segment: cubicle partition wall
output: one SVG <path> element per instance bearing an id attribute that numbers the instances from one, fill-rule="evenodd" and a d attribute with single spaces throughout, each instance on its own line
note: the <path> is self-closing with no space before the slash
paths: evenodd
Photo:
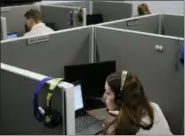
<path id="1" fill-rule="evenodd" d="M 173 36 L 178 37 L 184 37 L 184 15 L 177 15 L 163 14 L 162 17 L 162 26 L 163 30 L 162 34 L 165 35 Z"/>
<path id="2" fill-rule="evenodd" d="M 0 134 L 17 134 L 15 135 L 23 134 L 28 135 L 26 134 L 33 135 L 54 135 L 75 134 L 74 125 L 74 112 L 72 112 L 74 109 L 74 98 L 73 85 L 69 83 L 65 82 L 61 83 L 54 91 L 52 99 L 52 108 L 60 112 L 61 112 L 62 121 L 61 125 L 53 129 L 46 128 L 43 122 L 39 122 L 34 116 L 33 111 L 33 95 L 37 85 L 42 79 L 46 78 L 46 76 L 26 70 L 5 64 L 1 62 L 1 81 L 0 104 Z M 49 86 L 53 81 L 49 81 L 44 86 L 39 96 L 40 106 L 44 106 L 44 103 L 46 103 L 46 96 L 45 96 Z"/>
<path id="3" fill-rule="evenodd" d="M 101 1 L 100 2 L 96 1 L 93 1 L 92 8 L 93 15 L 94 14 L 102 14 L 103 17 L 103 21 L 106 22 L 116 20 L 132 17 L 132 4 L 127 2 L 116 1 L 112 1 L 108 2 L 110 1 L 105 2 Z"/>
<path id="4" fill-rule="evenodd" d="M 101 14 L 103 18 L 103 22 L 105 22 L 115 20 L 127 18 L 132 16 L 132 4 L 128 2 L 115 1 L 109 2 L 110 1 L 105 2 L 91 1 L 78 1 L 80 2 L 75 2 L 59 3 L 53 4 L 55 5 L 59 5 L 74 6 L 79 7 L 86 8 L 87 14 L 88 15 L 97 14 Z"/>
<path id="5" fill-rule="evenodd" d="M 115 21 L 104 23 L 100 24 L 100 25 L 108 27 L 123 29 L 134 30 L 139 31 L 152 33 L 157 34 L 161 33 L 160 32 L 159 28 L 160 26 L 160 21 L 159 23 L 160 15 L 161 14 L 153 14 L 144 16 L 139 17 L 135 17 L 126 19 L 123 19 Z"/>
<path id="6" fill-rule="evenodd" d="M 83 8 L 83 19 L 82 23 L 81 23 L 76 20 L 75 21 L 75 16 L 72 17 L 73 22 L 74 23 L 70 24 L 70 14 L 73 13 L 79 9 L 79 7 L 60 6 L 52 5 L 40 5 L 41 12 L 43 17 L 43 21 L 46 23 L 53 23 L 55 27 L 56 30 L 60 30 L 65 29 L 76 27 L 86 25 L 86 8 Z"/>
<path id="7" fill-rule="evenodd" d="M 184 37 L 184 17 L 180 15 L 172 15 L 156 13 L 157 14 L 153 14 L 142 16 L 136 17 L 114 21 L 100 24 L 100 25 L 108 27 L 131 30 L 144 32 L 158 34 L 170 36 L 179 37 Z M 177 24 L 171 24 L 172 21 L 176 23 Z"/>
<path id="8" fill-rule="evenodd" d="M 74 2 L 70 1 L 69 2 L 65 2 L 64 4 L 64 2 L 52 4 L 52 5 L 63 6 L 69 6 L 82 8 L 86 8 L 86 12 L 87 14 L 91 14 L 91 2 L 87 1 L 72 1 Z"/>
<path id="9" fill-rule="evenodd" d="M 32 8 L 36 8 L 39 9 L 39 6 L 35 5 L 22 5 L 24 6 L 19 6 L 3 7 L 1 9 L 1 16 L 6 17 L 7 23 L 7 30 L 10 34 L 12 32 L 16 32 L 20 35 L 18 36 L 22 36 L 25 32 L 25 20 L 24 15 L 28 10 Z"/>
<path id="10" fill-rule="evenodd" d="M 179 61 L 180 50 L 183 42 L 183 38 L 177 38 L 152 34 L 141 32 L 135 32 L 128 30 L 118 29 L 101 26 L 97 26 L 95 30 L 96 32 L 96 61 L 116 60 L 117 66 L 117 71 L 127 70 L 137 75 L 141 81 L 144 87 L 146 94 L 150 100 L 156 102 L 161 108 L 170 125 L 171 129 L 174 134 L 181 134 L 183 125 L 184 107 L 184 67 Z M 163 51 L 156 50 L 156 45 L 162 45 Z"/>
<path id="11" fill-rule="evenodd" d="M 84 26 L 86 27 L 72 28 L 74 29 L 63 30 L 47 35 L 40 36 L 38 37 L 24 38 L 20 38 L 16 40 L 10 41 L 1 41 L 1 62 L 9 64 L 15 66 L 33 71 L 39 73 L 50 76 L 58 77 L 64 76 L 64 65 L 70 65 L 90 62 L 91 52 L 91 29 L 93 29 L 89 26 Z M 29 41 L 34 41 L 34 39 L 46 39 L 45 41 L 36 43 L 34 44 L 28 44 Z"/>
<path id="12" fill-rule="evenodd" d="M 6 18 L 5 17 L 1 17 L 1 23 L 0 21 L 1 25 L 1 40 L 3 40 L 7 39 L 7 29 Z"/>

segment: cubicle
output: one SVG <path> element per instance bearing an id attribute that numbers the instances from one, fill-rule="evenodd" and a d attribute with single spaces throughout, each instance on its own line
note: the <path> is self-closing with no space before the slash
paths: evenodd
<path id="1" fill-rule="evenodd" d="M 127 18 L 132 17 L 132 10 L 133 6 L 132 3 L 119 1 L 93 1 L 92 9 L 92 13 L 95 14 L 102 14 L 103 16 L 103 21 L 106 22 L 116 20 L 123 19 Z"/>
<path id="2" fill-rule="evenodd" d="M 24 15 L 29 9 L 34 8 L 39 9 L 42 15 L 43 22 L 47 25 L 47 24 L 51 25 L 52 23 L 52 26 L 48 26 L 55 30 L 67 29 L 70 28 L 86 25 L 86 10 L 85 8 L 81 9 L 84 11 L 82 13 L 83 19 L 82 23 L 77 20 L 75 15 L 72 16 L 71 20 L 73 20 L 73 21 L 70 25 L 70 12 L 74 13 L 75 12 L 80 8 L 78 7 L 60 6 L 45 5 L 39 4 L 34 4 L 32 5 L 15 6 L 9 7 L 5 7 L 1 8 L 1 16 L 6 18 L 7 26 L 7 33 L 11 33 L 14 32 L 18 33 L 19 38 L 20 37 L 24 35 L 26 31 L 25 26 L 25 20 Z"/>
<path id="3" fill-rule="evenodd" d="M 61 113 L 62 120 L 62 124 L 52 129 L 45 127 L 43 122 L 39 122 L 34 116 L 33 111 L 33 95 L 36 88 L 38 82 L 47 77 L 47 76 L 43 75 L 27 70 L 12 66 L 7 64 L 1 63 L 1 81 L 0 104 L 0 134 L 7 135 L 5 134 L 14 135 L 21 135 L 19 134 L 28 135 L 63 135 L 67 134 L 75 135 L 75 122 L 74 124 L 75 116 L 74 112 L 74 96 L 73 85 L 69 83 L 65 82 L 61 82 L 54 91 L 52 99 L 52 108 L 56 110 Z M 45 96 L 49 86 L 53 81 L 48 81 L 44 86 L 40 94 L 39 98 L 40 104 L 39 106 L 44 106 L 45 101 L 47 97 Z"/>
<path id="4" fill-rule="evenodd" d="M 51 34 L 47 35 L 46 34 L 41 36 L 35 37 L 25 38 L 21 38 L 9 41 L 10 40 L 1 41 L 1 60 L 4 64 L 5 63 L 25 69 L 31 70 L 31 71 L 54 77 L 59 77 L 64 76 L 64 65 L 70 65 L 83 63 L 87 63 L 91 61 L 91 47 L 92 39 L 94 38 L 91 37 L 92 29 L 90 26 L 85 26 L 83 27 L 76 28 L 65 30 L 61 30 Z M 37 40 L 39 39 L 43 41 L 41 41 Z"/>
<path id="5" fill-rule="evenodd" d="M 59 30 L 71 28 L 83 26 L 87 25 L 86 24 L 86 8 L 82 8 L 82 15 L 83 19 L 82 22 L 78 21 L 77 19 L 77 15 L 75 14 L 78 10 L 80 7 L 61 6 L 55 5 L 40 5 L 40 9 L 42 14 L 43 20 L 46 23 L 53 23 L 55 30 Z M 72 17 L 70 18 L 70 13 Z M 73 22 L 70 22 L 71 21 Z"/>
<path id="6" fill-rule="evenodd" d="M 1 17 L 1 40 L 7 39 L 7 29 L 6 18 L 5 17 Z"/>
<path id="7" fill-rule="evenodd" d="M 176 37 L 165 36 L 143 32 L 134 31 L 121 29 L 102 26 L 96 26 L 95 29 L 96 34 L 95 37 L 95 58 L 96 62 L 104 61 L 109 60 L 116 60 L 117 67 L 117 71 L 127 70 L 137 75 L 141 81 L 143 85 L 147 95 L 150 101 L 156 102 L 161 108 L 170 126 L 171 130 L 174 134 L 181 134 L 183 128 L 184 118 L 184 65 L 179 62 L 179 58 L 181 50 L 181 47 L 185 39 Z M 155 45 L 161 46 L 163 50 L 158 50 Z"/>
<path id="8" fill-rule="evenodd" d="M 86 26 L 65 30 L 61 30 L 54 33 L 37 37 L 21 38 L 10 41 L 1 41 L 1 61 L 4 63 L 25 69 L 48 76 L 59 77 L 64 77 L 64 66 L 69 65 L 110 60 L 116 60 L 117 66 L 117 71 L 127 70 L 136 74 L 141 81 L 143 85 L 149 100 L 156 102 L 161 108 L 164 114 L 167 119 L 171 129 L 174 134 L 181 134 L 183 125 L 184 109 L 184 66 L 179 61 L 181 46 L 184 41 L 182 38 L 172 36 L 160 35 L 159 29 L 147 29 L 147 26 L 141 30 L 145 32 L 125 29 L 115 28 L 108 26 L 102 26 L 102 24 L 95 26 Z M 160 16 L 157 14 L 146 16 L 146 18 L 155 17 L 153 20 L 157 21 Z M 162 47 L 162 50 L 157 50 L 156 45 Z M 27 90 L 25 87 L 23 90 Z"/>
<path id="9" fill-rule="evenodd" d="M 19 36 L 22 36 L 25 32 L 25 20 L 24 15 L 28 10 L 32 8 L 36 8 L 39 9 L 39 6 L 37 5 L 21 5 L 23 6 L 18 6 L 2 7 L 1 10 L 1 16 L 5 17 L 7 21 L 6 20 L 7 24 L 7 31 L 8 33 L 17 32 Z"/>
<path id="10" fill-rule="evenodd" d="M 184 37 L 184 16 L 182 15 L 174 15 L 166 14 L 157 13 L 153 14 L 130 18 L 114 21 L 100 24 L 100 25 L 108 27 L 124 29 L 151 33 L 164 35 L 178 37 Z M 172 22 L 174 23 L 171 23 Z"/>
<path id="11" fill-rule="evenodd" d="M 132 4 L 128 2 L 114 1 L 81 1 L 77 2 L 78 1 L 74 2 L 69 2 L 65 3 L 61 2 L 61 3 L 52 4 L 52 5 L 56 5 L 61 6 L 61 5 L 70 6 L 75 6 L 79 7 L 86 8 L 86 11 L 87 15 L 100 14 L 101 14 L 103 18 L 103 22 L 106 22 L 121 19 L 132 17 Z"/>
<path id="12" fill-rule="evenodd" d="M 160 15 L 162 16 L 162 25 L 163 31 L 162 29 L 162 34 L 165 35 L 180 37 L 184 37 L 184 15 L 180 15 L 166 14 L 164 14 Z M 174 22 L 172 23 L 169 22 Z"/>

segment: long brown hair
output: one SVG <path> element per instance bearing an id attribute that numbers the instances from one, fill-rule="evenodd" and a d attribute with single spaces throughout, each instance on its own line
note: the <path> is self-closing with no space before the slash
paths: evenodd
<path id="1" fill-rule="evenodd" d="M 145 130 L 148 130 L 152 128 L 154 120 L 154 114 L 153 109 L 150 104 L 145 95 L 144 89 L 139 80 L 136 76 L 128 72 L 124 84 L 123 89 L 123 93 L 121 93 L 121 98 L 117 98 L 118 94 L 120 94 L 121 79 L 121 73 L 114 73 L 108 76 L 107 78 L 107 82 L 112 91 L 115 93 L 115 100 L 119 108 L 119 114 L 116 119 L 111 125 L 115 125 L 114 133 L 113 131 L 112 134 L 119 135 L 123 135 L 136 134 L 139 130 L 141 128 Z M 142 121 L 142 118 L 146 116 L 149 117 L 150 122 L 147 124 L 146 122 Z"/>
<path id="2" fill-rule="evenodd" d="M 151 14 L 151 13 L 148 6 L 146 6 L 148 5 L 144 3 L 139 5 L 138 6 L 138 14 L 141 15 Z"/>

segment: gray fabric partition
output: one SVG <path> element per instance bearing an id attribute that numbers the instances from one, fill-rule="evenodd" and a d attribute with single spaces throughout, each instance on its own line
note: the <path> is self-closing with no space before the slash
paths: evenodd
<path id="1" fill-rule="evenodd" d="M 88 10 L 86 10 L 88 15 L 89 13 L 90 15 L 90 2 L 88 1 L 77 1 L 75 2 L 61 3 L 51 4 L 53 5 L 62 6 L 66 5 L 64 6 L 69 6 L 78 7 L 85 8 Z"/>
<path id="2" fill-rule="evenodd" d="M 40 7 L 43 19 L 44 22 L 47 23 L 54 23 L 54 24 L 56 28 L 56 30 L 60 30 L 70 28 L 77 27 L 76 25 L 74 26 L 70 26 L 69 23 L 69 17 L 70 11 L 74 11 L 78 9 L 79 8 L 71 7 L 63 7 L 51 5 L 41 5 Z M 80 24 L 79 26 L 81 26 Z"/>
<path id="3" fill-rule="evenodd" d="M 172 131 L 175 134 L 181 134 L 184 121 L 184 74 L 184 66 L 178 63 L 178 69 L 175 69 L 174 63 L 178 60 L 179 53 L 183 40 L 179 40 L 169 39 L 165 37 L 161 37 L 141 34 L 130 32 L 125 32 L 116 30 L 101 28 L 96 28 L 96 41 L 97 61 L 116 60 L 117 66 L 117 71 L 127 70 L 134 73 L 138 76 L 141 81 L 143 85 L 149 100 L 156 102 L 161 108 L 168 121 Z M 163 52 L 156 51 L 155 46 L 157 44 L 163 46 Z"/>
<path id="4" fill-rule="evenodd" d="M 159 26 L 159 15 L 153 15 L 155 16 L 141 17 L 136 19 L 134 18 L 127 19 L 122 21 L 121 20 L 117 22 L 113 23 L 111 23 L 103 25 L 104 26 L 116 28 L 126 29 L 130 30 L 134 30 L 138 31 L 147 32 L 151 33 L 158 34 Z"/>
<path id="5" fill-rule="evenodd" d="M 0 134 L 7 135 L 5 134 L 21 135 L 19 134 L 28 135 L 59 135 L 64 134 L 63 126 L 59 126 L 53 129 L 49 129 L 44 127 L 42 122 L 37 121 L 34 117 L 33 112 L 33 94 L 37 85 L 38 81 L 32 78 L 29 78 L 9 71 L 3 70 L 1 68 L 1 82 L 0 103 L 0 112 L 1 110 L 0 117 Z M 58 88 L 54 90 L 55 92 L 53 95 L 52 107 L 57 110 L 61 112 L 61 115 L 64 119 L 63 112 L 64 109 L 62 101 L 64 100 L 64 96 L 62 90 Z M 45 102 L 45 94 L 47 91 L 48 85 L 45 85 L 44 90 L 43 88 L 39 97 L 41 106 L 43 106 Z"/>
<path id="6" fill-rule="evenodd" d="M 184 16 L 180 15 L 179 16 L 177 15 L 167 15 L 163 14 L 162 17 L 163 26 L 162 24 L 163 30 L 163 34 L 166 35 L 180 37 L 184 37 Z"/>
<path id="7" fill-rule="evenodd" d="M 128 18 L 132 16 L 132 5 L 131 3 L 119 2 L 99 2 L 93 1 L 93 6 L 92 8 L 93 14 L 102 14 L 103 16 L 104 22 L 115 20 L 121 19 Z"/>
<path id="8" fill-rule="evenodd" d="M 34 8 L 40 8 L 36 5 L 25 5 L 23 6 L 18 6 L 6 7 L 2 7 L 1 10 L 1 16 L 6 17 L 7 23 L 7 31 L 10 32 L 17 32 L 21 37 L 25 32 L 25 25 L 24 27 L 25 21 L 24 15 L 29 9 Z"/>
<path id="9" fill-rule="evenodd" d="M 49 35 L 49 41 L 45 42 L 43 42 L 31 45 L 27 45 L 27 41 L 25 38 L 19 39 L 21 40 L 11 41 L 1 42 L 1 62 L 15 66 L 16 66 L 49 76 L 58 77 L 64 76 L 63 69 L 64 65 L 69 65 L 89 62 L 90 46 L 90 35 L 91 27 L 82 27 L 84 28 L 79 28 L 68 30 L 64 32 L 57 32 Z"/>

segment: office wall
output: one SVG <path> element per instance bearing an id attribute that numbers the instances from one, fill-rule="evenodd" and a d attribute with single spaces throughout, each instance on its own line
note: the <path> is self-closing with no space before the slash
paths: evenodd
<path id="1" fill-rule="evenodd" d="M 1 16 L 6 17 L 7 23 L 7 31 L 10 32 L 18 32 L 19 36 L 22 36 L 25 32 L 25 25 L 24 27 L 25 21 L 24 15 L 29 9 L 34 8 L 40 9 L 39 8 L 39 7 L 35 5 L 25 5 L 21 6 L 17 6 L 7 7 L 2 7 L 1 10 Z"/>
<path id="2" fill-rule="evenodd" d="M 184 16 L 176 15 L 164 14 L 163 13 L 162 18 L 163 26 L 162 24 L 163 30 L 163 34 L 166 35 L 180 37 L 184 37 Z M 171 23 L 172 22 L 174 23 Z"/>
<path id="3" fill-rule="evenodd" d="M 74 25 L 70 25 L 69 22 L 70 11 L 74 11 L 78 9 L 77 7 L 69 7 L 49 5 L 41 5 L 40 7 L 43 19 L 44 22 L 47 23 L 45 22 L 54 23 L 57 31 L 58 30 L 59 30 L 71 28 L 79 26 L 81 26 L 84 24 Z"/>
<path id="4" fill-rule="evenodd" d="M 137 33 L 126 30 L 114 30 L 110 28 L 96 28 L 96 45 L 97 61 L 116 60 L 117 66 L 117 71 L 127 70 L 137 75 L 141 81 L 141 82 L 150 101 L 156 102 L 161 108 L 163 112 L 167 119 L 173 133 L 180 135 L 182 131 L 182 127 L 184 114 L 184 66 L 178 62 L 177 69 L 174 64 L 179 61 L 179 55 L 181 46 L 183 42 L 183 39 L 167 38 L 167 37 L 144 33 L 138 32 Z M 163 45 L 163 52 L 156 51 L 155 46 L 158 45 Z"/>
<path id="5" fill-rule="evenodd" d="M 18 40 L 1 42 L 1 54 L 2 62 L 5 63 L 26 69 L 49 76 L 58 77 L 64 76 L 63 69 L 64 65 L 69 65 L 76 64 L 85 63 L 89 62 L 90 58 L 90 37 L 91 27 L 86 27 L 70 29 L 70 30 L 59 31 L 55 33 L 49 35 L 49 41 L 29 45 L 27 44 L 27 40 L 26 38 L 22 38 Z"/>
<path id="6" fill-rule="evenodd" d="M 0 112 L 1 110 L 0 119 L 0 134 L 19 135 L 54 135 L 59 135 L 64 134 L 65 126 L 64 122 L 61 126 L 59 126 L 53 129 L 49 129 L 45 127 L 43 123 L 38 121 L 34 118 L 33 111 L 33 95 L 36 88 L 37 84 L 40 80 L 38 80 L 38 77 L 42 79 L 44 78 L 38 74 L 23 69 L 15 68 L 13 66 L 12 70 L 8 69 L 6 69 L 4 65 L 1 63 L 1 80 L 0 103 Z M 61 114 L 63 120 L 63 122 L 66 117 L 65 115 L 64 100 L 64 93 L 62 89 L 58 87 L 54 90 L 53 96 L 52 107 L 52 108 L 57 110 L 62 113 Z M 43 88 L 39 96 L 39 102 L 40 106 L 44 106 L 46 99 L 46 93 L 48 89 L 49 84 L 46 84 Z"/>
<path id="7" fill-rule="evenodd" d="M 110 27 L 123 29 L 134 30 L 143 32 L 147 32 L 157 34 L 159 33 L 159 29 L 160 25 L 159 23 L 160 15 L 156 14 L 152 14 L 154 15 L 151 15 L 139 17 L 130 18 L 117 21 L 114 21 L 109 23 L 101 24 L 104 26 Z"/>
<path id="8" fill-rule="evenodd" d="M 93 1 L 93 6 L 92 8 L 93 14 L 102 14 L 103 16 L 104 22 L 115 20 L 117 20 L 127 18 L 132 16 L 132 5 L 131 3 L 119 2 L 103 2 Z"/>

